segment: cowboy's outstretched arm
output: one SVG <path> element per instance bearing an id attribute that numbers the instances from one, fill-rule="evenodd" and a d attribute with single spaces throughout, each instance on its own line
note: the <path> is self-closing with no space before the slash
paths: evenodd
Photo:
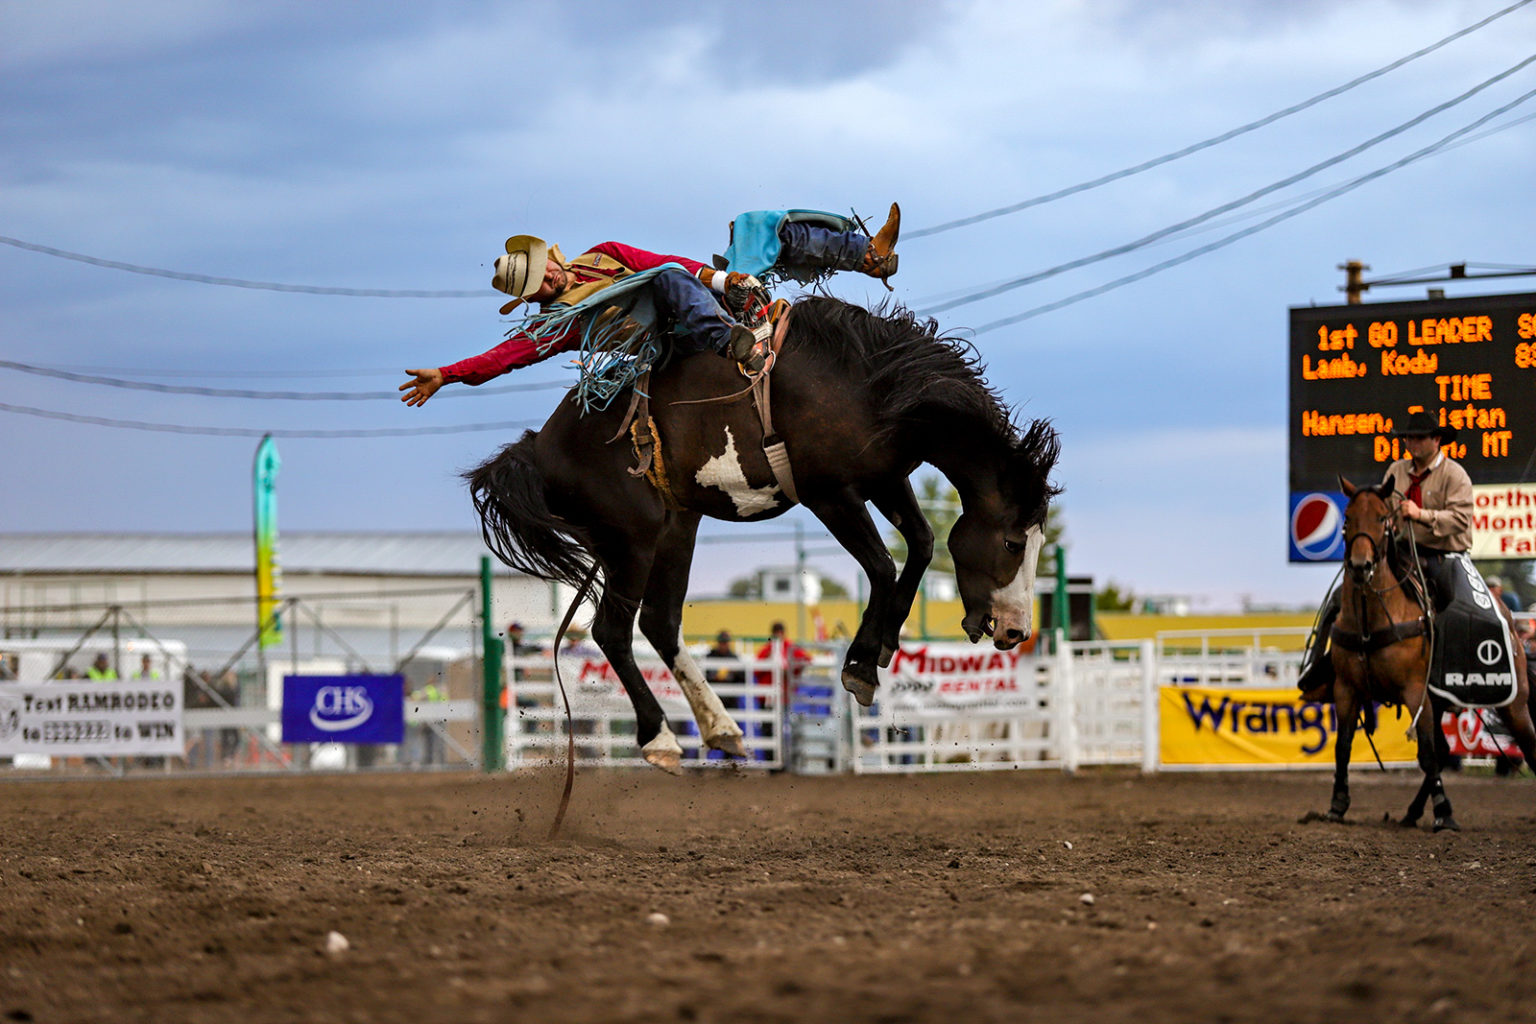
<path id="1" fill-rule="evenodd" d="M 519 332 L 486 352 L 440 368 L 407 370 L 415 379 L 401 385 L 402 401 L 409 406 L 421 406 L 445 384 L 457 382 L 478 385 L 512 370 L 536 363 L 576 346 L 580 339 L 580 331 L 574 327 L 553 343 L 537 342 Z"/>

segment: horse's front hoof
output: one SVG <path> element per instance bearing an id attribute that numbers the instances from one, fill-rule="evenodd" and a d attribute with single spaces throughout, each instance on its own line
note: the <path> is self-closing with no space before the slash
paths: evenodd
<path id="1" fill-rule="evenodd" d="M 1331 809 L 1324 815 L 1324 820 L 1334 823 L 1343 823 L 1345 820 L 1345 812 Z"/>
<path id="2" fill-rule="evenodd" d="M 895 654 L 895 649 L 888 646 L 882 645 L 881 652 L 878 662 L 879 668 L 888 668 Z"/>
<path id="3" fill-rule="evenodd" d="M 646 762 L 672 775 L 682 775 L 681 758 L 683 752 L 671 730 L 664 725 L 661 732 L 640 749 Z"/>
<path id="4" fill-rule="evenodd" d="M 729 757 L 743 759 L 747 758 L 749 754 L 743 740 L 743 734 L 738 731 L 707 737 L 705 739 L 706 746 L 712 749 L 720 751 Z"/>
<path id="5" fill-rule="evenodd" d="M 1448 815 L 1444 817 L 1435 817 L 1432 830 L 1436 833 L 1443 831 L 1461 831 L 1460 827 L 1453 817 Z"/>
<path id="6" fill-rule="evenodd" d="M 1410 829 L 1418 827 L 1418 817 L 1411 817 L 1405 816 L 1396 823 L 1401 827 Z"/>
<path id="7" fill-rule="evenodd" d="M 866 664 L 851 664 L 845 664 L 841 677 L 844 688 L 853 695 L 861 706 L 867 707 L 872 704 L 878 684 L 878 678 L 873 667 Z"/>

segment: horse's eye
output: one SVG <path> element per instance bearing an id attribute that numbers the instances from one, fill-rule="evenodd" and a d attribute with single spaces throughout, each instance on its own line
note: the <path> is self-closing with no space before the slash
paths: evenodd
<path id="1" fill-rule="evenodd" d="M 1005 539 L 1004 542 L 1005 549 L 1012 554 L 1022 553 L 1025 547 L 1024 543 L 1015 542 L 1011 540 Z"/>

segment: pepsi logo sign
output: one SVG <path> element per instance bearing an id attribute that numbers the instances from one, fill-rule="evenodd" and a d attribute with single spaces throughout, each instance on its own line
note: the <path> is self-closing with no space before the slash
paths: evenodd
<path id="1" fill-rule="evenodd" d="M 1293 495 L 1290 522 L 1291 557 L 1293 561 L 1317 561 L 1337 559 L 1342 556 L 1343 540 L 1343 496 L 1327 492 L 1313 492 L 1302 495 Z"/>

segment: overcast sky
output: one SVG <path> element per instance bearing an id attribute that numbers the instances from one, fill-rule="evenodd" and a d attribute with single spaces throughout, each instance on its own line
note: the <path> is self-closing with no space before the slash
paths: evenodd
<path id="1" fill-rule="evenodd" d="M 104 259 L 226 278 L 348 288 L 480 291 L 472 298 L 362 298 L 240 289 L 119 272 L 0 244 L 0 347 L 7 361 L 179 385 L 318 391 L 392 391 L 405 367 L 445 364 L 491 347 L 502 335 L 489 267 L 508 234 L 539 233 L 573 254 L 608 238 L 703 259 L 724 249 L 727 221 L 743 210 L 797 206 L 880 215 L 899 199 L 908 233 L 1078 183 L 1226 131 L 1378 68 L 1506 6 L 1509 0 L 943 3 L 592 4 L 450 3 L 372 4 L 56 0 L 0 4 L 0 235 Z M 1145 280 L 975 338 L 996 387 L 1027 416 L 1052 417 L 1064 440 L 1059 471 L 1071 569 L 1145 593 L 1190 595 L 1198 610 L 1317 599 L 1333 570 L 1286 564 L 1286 307 L 1340 302 L 1338 262 L 1363 258 L 1379 274 L 1462 261 L 1531 265 L 1536 121 L 1516 123 L 1535 102 L 1489 124 L 1512 126 L 1447 150 L 1226 248 Z M 1536 52 L 1536 4 L 1401 69 L 1259 131 L 1113 184 L 970 227 L 903 241 L 895 296 L 915 309 L 1134 240 L 1295 173 L 1447 100 Z M 1 412 L 0 530 L 248 530 L 253 439 L 147 432 Z M 476 521 L 458 474 L 513 437 L 511 430 L 407 437 L 279 440 L 281 529 L 470 529 Z M 484 394 L 501 384 L 571 383 L 574 370 L 555 360 L 412 411 L 396 402 L 242 400 L 124 390 L 0 370 L 0 403 L 80 415 L 207 428 L 361 430 L 543 420 L 560 390 Z M 1394 139 L 1197 231 L 939 315 L 945 329 L 975 328 L 1126 275 L 1260 221 L 1291 201 L 1394 161 L 1536 86 L 1535 65 Z M 794 559 L 788 544 L 716 546 L 695 567 L 695 592 L 718 592 L 731 577 Z M 853 564 L 817 541 L 813 562 L 851 585 Z M 750 528 L 706 523 L 713 537 L 783 534 L 792 518 Z M 834 290 L 857 302 L 885 294 L 870 280 L 845 274 Z M 1522 291 L 1520 280 L 1486 283 L 1483 292 Z"/>

